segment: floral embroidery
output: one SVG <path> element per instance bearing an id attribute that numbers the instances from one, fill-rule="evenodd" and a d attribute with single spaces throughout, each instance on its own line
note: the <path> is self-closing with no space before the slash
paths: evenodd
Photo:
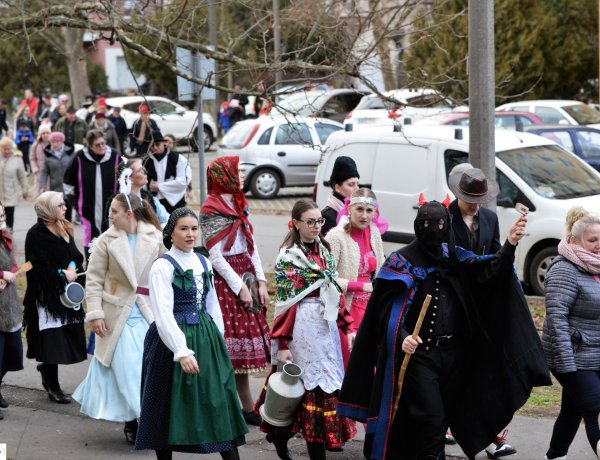
<path id="1" fill-rule="evenodd" d="M 309 263 L 307 266 L 304 260 L 293 256 L 288 251 L 284 251 L 284 255 L 279 257 L 276 263 L 275 268 L 276 277 L 275 278 L 277 287 L 276 296 L 276 301 L 283 301 L 296 296 L 308 288 L 316 281 L 323 278 L 329 278 L 341 293 L 341 290 L 335 280 L 337 273 L 334 260 L 331 254 L 322 244 L 318 244 L 320 258 L 325 262 L 325 269 L 321 269 L 318 264 L 309 258 Z"/>

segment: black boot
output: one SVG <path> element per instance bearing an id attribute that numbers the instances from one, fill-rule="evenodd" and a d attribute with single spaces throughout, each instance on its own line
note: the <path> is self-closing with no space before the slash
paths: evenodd
<path id="1" fill-rule="evenodd" d="M 267 434 L 266 439 L 269 442 L 274 444 L 278 457 L 282 460 L 293 460 L 289 452 L 287 444 L 289 440 L 293 437 L 294 433 L 282 433 L 275 432 Z"/>
<path id="2" fill-rule="evenodd" d="M 220 454 L 223 460 L 240 460 L 239 453 L 237 447 L 233 447 L 235 448 L 231 450 L 226 452 L 220 452 Z"/>
<path id="3" fill-rule="evenodd" d="M 306 442 L 308 452 L 310 460 L 326 460 L 325 444 L 318 442 Z"/>
<path id="4" fill-rule="evenodd" d="M 127 441 L 131 444 L 135 444 L 136 437 L 137 433 L 138 425 L 137 419 L 134 419 L 130 421 L 125 423 L 124 430 L 125 437 Z"/>
<path id="5" fill-rule="evenodd" d="M 155 450 L 155 455 L 156 453 L 157 460 L 172 460 L 172 451 L 170 450 Z"/>

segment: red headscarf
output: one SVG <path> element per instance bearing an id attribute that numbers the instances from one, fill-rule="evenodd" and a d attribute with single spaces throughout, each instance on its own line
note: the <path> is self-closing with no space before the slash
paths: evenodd
<path id="1" fill-rule="evenodd" d="M 247 241 L 249 253 L 252 254 L 254 249 L 254 243 L 252 235 L 253 229 L 248 219 L 248 203 L 240 185 L 238 166 L 239 157 L 235 156 L 219 157 L 207 167 L 207 188 L 209 196 L 202 206 L 200 213 L 208 218 L 218 215 L 236 218 L 233 224 L 228 228 L 210 237 L 205 243 L 209 249 L 222 239 L 226 237 L 225 250 L 230 249 L 233 244 L 238 227 L 241 227 Z M 220 195 L 231 194 L 234 213 Z"/>

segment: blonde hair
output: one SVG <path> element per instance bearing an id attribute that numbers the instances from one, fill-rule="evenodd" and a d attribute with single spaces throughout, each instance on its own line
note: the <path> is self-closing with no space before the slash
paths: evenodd
<path id="1" fill-rule="evenodd" d="M 12 151 L 13 150 L 15 149 L 15 145 L 13 141 L 10 137 L 6 136 L 5 136 L 1 139 L 0 140 L 0 148 L 2 148 L 6 146 L 10 146 Z"/>
<path id="2" fill-rule="evenodd" d="M 375 200 L 377 199 L 375 194 L 370 188 L 362 187 L 355 191 L 350 195 L 350 199 L 355 198 L 363 197 L 367 198 L 371 198 Z M 350 233 L 352 227 L 350 217 L 350 208 L 356 205 L 348 205 L 348 222 L 343 228 L 346 233 Z"/>
<path id="3" fill-rule="evenodd" d="M 600 224 L 600 217 L 592 214 L 581 206 L 577 206 L 570 209 L 567 214 L 565 229 L 567 236 L 572 236 L 577 239 L 580 240 L 586 229 L 591 225 Z"/>

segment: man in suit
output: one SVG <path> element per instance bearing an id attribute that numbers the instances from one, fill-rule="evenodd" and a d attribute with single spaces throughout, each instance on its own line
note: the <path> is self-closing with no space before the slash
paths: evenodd
<path id="1" fill-rule="evenodd" d="M 494 180 L 488 179 L 482 171 L 467 163 L 463 163 L 454 167 L 449 176 L 448 182 L 450 188 L 457 198 L 448 206 L 451 217 L 451 226 L 454 234 L 455 244 L 478 255 L 495 254 L 502 246 L 499 239 L 499 224 L 497 215 L 492 211 L 481 206 L 484 204 L 495 199 L 499 192 L 499 186 Z M 517 453 L 515 449 L 505 441 L 506 430 L 500 435 L 486 449 L 489 458 L 497 458 Z M 446 436 L 446 442 L 450 444 L 455 443 L 449 431 Z"/>

